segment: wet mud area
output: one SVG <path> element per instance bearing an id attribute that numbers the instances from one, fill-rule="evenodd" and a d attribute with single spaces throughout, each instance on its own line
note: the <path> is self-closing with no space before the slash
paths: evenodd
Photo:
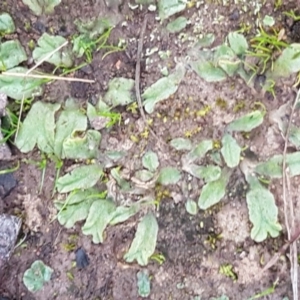
<path id="1" fill-rule="evenodd" d="M 216 205 L 206 210 L 199 210 L 195 216 L 186 212 L 186 202 L 199 196 L 203 181 L 184 173 L 178 184 L 169 186 L 160 197 L 158 208 L 155 212 L 159 227 L 155 255 L 144 268 L 135 263 L 126 263 L 123 258 L 134 237 L 140 216 L 136 215 L 120 225 L 107 227 L 104 243 L 94 244 L 90 236 L 83 235 L 81 228 L 84 222 L 78 222 L 70 229 L 61 226 L 56 218 L 57 211 L 53 204 L 59 195 L 53 194 L 56 172 L 54 162 L 48 162 L 44 175 L 41 166 L 42 157 L 38 149 L 24 155 L 11 143 L 7 143 L 12 154 L 8 159 L 0 161 L 1 170 L 14 167 L 19 160 L 21 166 L 14 172 L 0 175 L 0 213 L 15 215 L 23 220 L 18 240 L 21 244 L 16 248 L 0 274 L 0 299 L 20 299 L 24 300 L 45 299 L 138 300 L 137 273 L 146 268 L 150 274 L 151 294 L 145 299 L 162 300 L 210 300 L 226 295 L 230 300 L 249 299 L 276 284 L 274 291 L 258 299 L 292 299 L 292 291 L 288 256 L 283 254 L 273 267 L 262 273 L 262 268 L 286 242 L 281 183 L 280 179 L 272 181 L 271 188 L 279 208 L 279 221 L 284 231 L 275 239 L 269 238 L 261 243 L 254 242 L 250 237 L 251 226 L 245 196 L 248 187 L 240 167 L 231 174 L 224 199 Z M 189 22 L 181 35 L 166 31 L 166 22 L 157 21 L 157 13 L 149 10 L 147 5 L 140 6 L 128 1 L 62 0 L 51 15 L 35 16 L 21 0 L 6 0 L 0 2 L 0 12 L 8 12 L 12 17 L 17 29 L 14 35 L 30 54 L 30 41 L 36 42 L 44 32 L 69 39 L 78 32 L 73 20 L 100 17 L 108 17 L 115 26 L 109 38 L 111 45 L 117 45 L 120 39 L 126 41 L 125 51 L 114 52 L 102 59 L 105 51 L 101 50 L 93 54 L 92 62 L 71 73 L 73 77 L 95 80 L 95 83 L 59 81 L 47 83 L 44 94 L 36 99 L 49 103 L 62 103 L 71 96 L 85 110 L 87 102 L 95 105 L 99 98 L 104 96 L 110 80 L 116 77 L 134 79 L 137 57 L 137 44 L 142 24 L 147 13 L 148 19 L 144 41 L 144 55 L 141 62 L 141 92 L 162 77 L 161 70 L 165 67 L 172 71 L 178 62 L 185 61 L 193 57 L 192 44 L 206 33 L 214 33 L 216 37 L 214 44 L 219 45 L 229 32 L 239 30 L 241 25 L 255 22 L 259 14 L 273 16 L 286 31 L 289 42 L 300 42 L 300 24 L 286 19 L 281 12 L 297 8 L 296 1 L 286 1 L 280 9 L 274 10 L 275 1 L 188 1 L 189 7 L 171 18 L 185 16 Z M 240 78 L 233 77 L 221 82 L 214 83 L 203 80 L 187 66 L 186 73 L 174 95 L 156 104 L 154 112 L 150 115 L 152 128 L 160 139 L 168 143 L 174 138 L 189 137 L 195 144 L 205 139 L 222 140 L 225 126 L 236 118 L 235 108 L 239 106 L 244 113 L 250 111 L 257 102 L 262 103 L 268 112 L 278 109 L 281 105 L 295 97 L 295 89 L 291 88 L 292 77 L 277 84 L 275 99 L 271 94 L 249 86 Z M 132 173 L 141 168 L 141 157 L 148 149 L 156 152 L 162 165 L 180 166 L 182 153 L 169 147 L 161 147 L 155 137 L 150 134 L 143 138 L 145 125 L 137 107 L 130 109 L 124 106 L 113 108 L 122 116 L 120 124 L 101 130 L 101 150 L 121 150 L 127 153 L 121 166 Z M 244 145 L 249 140 L 250 150 L 244 155 L 261 161 L 283 151 L 284 141 L 275 126 L 267 119 L 262 126 L 255 129 L 246 137 L 242 137 Z M 41 290 L 31 294 L 23 284 L 23 274 L 35 260 L 41 260 L 54 270 L 50 281 Z M 296 217 L 299 223 L 298 177 L 291 179 L 291 194 L 295 207 Z M 51 73 L 54 67 L 44 62 L 41 69 L 46 73 Z M 62 174 L 72 167 L 72 161 L 65 161 Z M 24 66 L 32 67 L 34 62 L 29 60 Z M 78 66 L 82 62 L 79 58 L 74 65 Z M 150 186 L 150 193 L 158 193 Z M 203 113 L 209 106 L 211 112 Z M 253 36 L 251 29 L 247 35 Z"/>

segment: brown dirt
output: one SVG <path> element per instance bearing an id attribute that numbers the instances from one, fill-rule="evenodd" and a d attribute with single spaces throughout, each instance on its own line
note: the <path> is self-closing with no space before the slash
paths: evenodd
<path id="1" fill-rule="evenodd" d="M 0 294 L 14 299 L 80 299 L 131 300 L 138 299 L 136 274 L 142 268 L 136 264 L 126 264 L 121 258 L 133 238 L 138 218 L 134 218 L 122 225 L 107 229 L 104 244 L 94 245 L 90 238 L 81 233 L 81 223 L 68 230 L 53 221 L 56 211 L 53 206 L 52 192 L 55 174 L 53 164 L 48 165 L 45 176 L 46 180 L 40 194 L 41 170 L 29 163 L 22 162 L 20 168 L 14 175 L 18 182 L 17 186 L 2 202 L 3 212 L 21 216 L 24 224 L 21 236 L 26 235 L 25 243 L 16 250 L 0 277 Z M 250 239 L 250 225 L 243 192 L 236 192 L 208 212 L 200 212 L 195 216 L 190 216 L 185 209 L 186 195 L 182 195 L 179 188 L 174 187 L 173 199 L 163 199 L 158 214 L 159 230 L 157 248 L 167 259 L 162 265 L 152 262 L 146 267 L 151 273 L 151 294 L 148 299 L 163 300 L 172 299 L 177 300 L 208 299 L 226 294 L 230 300 L 247 299 L 268 288 L 278 279 L 275 292 L 260 299 L 282 300 L 284 296 L 292 297 L 288 258 L 284 255 L 274 267 L 262 274 L 260 262 L 269 260 L 284 243 L 285 230 L 281 237 L 258 244 Z M 90 66 L 75 73 L 75 76 L 97 80 L 95 84 L 56 82 L 48 86 L 46 93 L 42 98 L 46 101 L 61 102 L 69 96 L 85 101 L 95 102 L 106 91 L 108 82 L 112 77 L 121 76 L 134 79 L 137 45 L 136 41 L 146 9 L 132 11 L 125 1 L 120 7 L 107 8 L 104 1 L 83 0 L 63 0 L 51 16 L 36 18 L 20 0 L 7 0 L 0 3 L 0 11 L 7 11 L 12 15 L 18 30 L 16 35 L 29 53 L 28 42 L 32 39 L 36 40 L 45 31 L 70 37 L 75 31 L 74 20 L 78 18 L 86 19 L 96 16 L 111 16 L 117 25 L 111 37 L 112 43 L 120 37 L 127 41 L 129 47 L 123 52 L 115 53 L 102 60 L 102 53 L 96 54 Z M 276 99 L 271 99 L 270 95 L 255 92 L 237 78 L 216 84 L 205 82 L 189 70 L 175 96 L 158 104 L 153 115 L 153 129 L 164 141 L 183 136 L 188 132 L 194 132 L 192 138 L 195 143 L 205 138 L 221 139 L 225 126 L 237 116 L 231 112 L 236 104 L 245 101 L 245 107 L 241 112 L 247 112 L 255 101 L 263 102 L 268 111 L 276 109 L 285 101 L 294 97 L 293 92 L 283 83 L 278 87 Z M 216 45 L 223 40 L 229 31 L 236 30 L 241 22 L 253 22 L 258 18 L 254 13 L 254 4 L 264 1 L 249 1 L 236 6 L 232 0 L 225 6 L 214 1 L 200 1 L 199 8 L 193 7 L 182 13 L 192 22 L 184 32 L 191 37 L 199 37 L 201 33 L 212 32 L 216 34 Z M 141 132 L 141 120 L 138 114 L 119 109 L 126 123 L 103 132 L 101 148 L 126 148 L 128 153 L 124 167 L 135 171 L 140 165 L 140 158 L 146 148 L 159 153 L 160 160 L 164 163 L 166 157 L 176 166 L 181 157 L 178 152 L 162 153 L 155 140 L 150 136 L 148 140 L 137 144 L 131 142 L 129 136 Z M 162 61 L 157 53 L 151 56 L 146 68 L 142 61 L 142 90 L 162 77 L 158 65 L 167 65 L 170 70 L 175 66 L 175 58 L 183 59 L 191 45 L 189 41 L 183 43 L 177 34 L 170 34 L 165 30 L 166 24 L 155 21 L 155 13 L 150 13 L 144 49 L 157 47 L 161 50 L 170 50 L 172 54 L 166 61 Z M 250 134 L 251 148 L 261 160 L 283 151 L 283 140 L 272 124 L 266 123 Z M 51 281 L 44 286 L 43 290 L 33 294 L 27 291 L 22 280 L 24 272 L 38 258 L 54 270 Z M 75 250 L 80 247 L 84 248 L 90 260 L 89 266 L 81 270 L 74 267 Z M 268 14 L 280 19 L 282 13 L 273 11 L 274 1 L 266 1 L 259 10 L 262 15 Z M 284 224 L 282 210 L 282 187 L 275 182 L 273 192 L 280 210 L 280 223 Z M 218 269 L 224 264 L 232 264 L 237 277 L 236 281 L 221 274 Z M 231 178 L 230 187 L 237 187 L 244 182 L 242 173 L 238 171 Z M 197 196 L 201 185 L 198 180 L 191 179 L 190 197 Z M 207 105 L 213 107 L 212 111 L 204 117 L 195 117 L 194 113 Z M 298 193 L 298 177 L 292 183 L 295 206 Z M 231 17 L 235 10 L 245 6 L 248 11 Z M 225 110 L 215 104 L 219 98 L 227 103 Z M 40 154 L 36 152 L 26 157 L 36 161 L 40 159 Z M 292 0 L 283 10 L 297 7 Z M 24 27 L 25 22 L 30 22 L 31 26 L 27 31 Z M 12 146 L 13 155 L 21 156 Z M 122 28 L 121 23 L 126 20 L 128 25 Z M 151 34 L 157 37 L 150 41 Z M 223 238 L 217 238 L 221 232 Z M 299 217 L 299 204 L 297 210 Z"/>

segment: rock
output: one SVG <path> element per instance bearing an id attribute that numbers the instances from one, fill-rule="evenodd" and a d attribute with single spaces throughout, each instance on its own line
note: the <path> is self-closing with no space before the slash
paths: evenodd
<path id="1" fill-rule="evenodd" d="M 300 21 L 295 21 L 291 27 L 291 37 L 293 41 L 293 42 L 298 43 L 300 42 Z"/>
<path id="2" fill-rule="evenodd" d="M 9 147 L 4 143 L 0 143 L 0 161 L 3 160 L 9 160 L 11 157 L 11 152 Z M 2 118 L 5 114 L 5 108 L 7 104 L 7 97 L 4 93 L 0 92 L 0 128 L 1 130 L 1 116 Z M 3 141 L 3 136 L 0 130 L 0 142 L 2 139 Z"/>
<path id="3" fill-rule="evenodd" d="M 3 160 L 8 160 L 10 159 L 12 154 L 11 155 L 11 151 L 10 148 L 6 145 L 8 144 L 0 144 L 0 161 Z M 0 133 L 0 140 L 4 139 L 3 138 L 3 136 L 1 132 Z M 1 127 L 1 120 L 0 122 L 0 129 Z"/>
<path id="4" fill-rule="evenodd" d="M 0 92 L 0 117 L 4 116 L 5 114 L 5 110 L 7 103 L 7 97 L 4 93 Z"/>
<path id="5" fill-rule="evenodd" d="M 11 191 L 17 184 L 17 182 L 13 175 L 13 173 L 9 173 L 5 174 L 1 174 L 0 177 L 0 198 L 2 198 L 2 199 L 8 195 Z"/>
<path id="6" fill-rule="evenodd" d="M 21 219 L 15 216 L 4 214 L 0 214 L 0 272 L 3 267 L 10 257 L 13 252 L 15 245 L 21 226 L 22 222 Z"/>
<path id="7" fill-rule="evenodd" d="M 80 248 L 78 248 L 75 252 L 76 260 L 76 264 L 77 268 L 81 269 L 86 268 L 89 264 L 89 259 L 84 249 Z"/>
<path id="8" fill-rule="evenodd" d="M 232 21 L 238 21 L 240 17 L 240 14 L 239 9 L 235 8 L 231 13 L 229 16 L 229 20 Z"/>

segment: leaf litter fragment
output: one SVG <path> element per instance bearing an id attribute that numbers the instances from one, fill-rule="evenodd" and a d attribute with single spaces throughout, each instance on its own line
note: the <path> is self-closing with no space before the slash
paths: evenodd
<path id="1" fill-rule="evenodd" d="M 249 213 L 249 218 L 253 226 L 251 233 L 251 238 L 257 242 L 261 242 L 267 238 L 268 234 L 273 238 L 277 237 L 282 229 L 281 225 L 278 222 L 278 211 L 273 194 L 269 190 L 262 186 L 256 177 L 252 176 L 248 176 L 247 180 L 250 186 L 250 188 L 247 193 L 246 197 Z"/>
<path id="2" fill-rule="evenodd" d="M 144 266 L 148 264 L 149 259 L 153 254 L 155 250 L 158 230 L 158 225 L 157 221 L 155 217 L 152 213 L 148 213 L 148 214 L 144 216 L 138 225 L 136 233 L 133 241 L 128 252 L 124 256 L 125 261 L 130 263 L 136 260 L 140 266 Z"/>

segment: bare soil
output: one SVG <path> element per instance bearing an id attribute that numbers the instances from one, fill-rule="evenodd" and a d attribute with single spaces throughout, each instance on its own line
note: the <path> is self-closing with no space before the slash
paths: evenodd
<path id="1" fill-rule="evenodd" d="M 269 288 L 278 280 L 275 292 L 260 299 L 282 300 L 285 296 L 292 299 L 288 257 L 283 256 L 274 267 L 262 273 L 262 265 L 272 257 L 285 242 L 286 231 L 277 239 L 268 239 L 259 245 L 250 239 L 250 225 L 244 192 L 241 188 L 245 183 L 242 172 L 238 170 L 230 177 L 230 191 L 221 204 L 206 212 L 201 211 L 195 216 L 188 215 L 185 208 L 186 197 L 175 187 L 171 197 L 163 198 L 158 214 L 159 229 L 157 251 L 165 255 L 166 261 L 160 265 L 153 261 L 146 267 L 151 275 L 151 294 L 148 299 L 163 300 L 173 299 L 177 300 L 208 299 L 226 294 L 230 300 L 247 299 Z M 136 264 L 127 264 L 121 259 L 134 236 L 138 217 L 120 226 L 109 228 L 106 232 L 105 243 L 98 245 L 93 244 L 90 238 L 81 233 L 81 223 L 69 230 L 61 227 L 57 221 L 50 222 L 55 216 L 52 194 L 55 174 L 54 166 L 50 164 L 47 168 L 42 192 L 38 193 L 42 171 L 35 166 L 22 161 L 19 171 L 13 173 L 18 185 L 0 201 L 0 212 L 21 216 L 23 220 L 21 237 L 26 235 L 25 242 L 17 248 L 0 276 L 0 296 L 16 299 L 77 299 L 130 300 L 139 299 L 136 274 L 142 268 Z M 191 22 L 183 32 L 188 38 L 185 42 L 180 34 L 171 34 L 166 31 L 166 22 L 161 23 L 155 19 L 156 13 L 148 12 L 146 6 L 132 10 L 125 1 L 118 5 L 107 6 L 105 1 L 85 0 L 63 0 L 53 15 L 37 17 L 19 0 L 8 0 L 0 2 L 0 12 L 5 11 L 11 13 L 17 28 L 16 36 L 29 53 L 28 43 L 32 38 L 35 42 L 43 32 L 71 37 L 76 31 L 74 20 L 80 18 L 84 20 L 100 16 L 111 16 L 116 24 L 110 40 L 116 43 L 119 37 L 125 39 L 128 45 L 125 51 L 111 54 L 102 60 L 102 53 L 96 53 L 91 64 L 75 73 L 76 77 L 95 79 L 96 84 L 56 82 L 48 85 L 45 94 L 40 98 L 44 101 L 61 102 L 71 96 L 82 102 L 88 100 L 93 103 L 106 92 L 108 80 L 116 76 L 134 79 L 138 39 L 142 22 L 146 12 L 149 16 L 143 50 L 157 48 L 162 51 L 171 50 L 171 56 L 162 62 L 157 53 L 150 56 L 147 64 L 142 59 L 141 90 L 158 80 L 161 76 L 159 65 L 172 69 L 178 60 L 185 58 L 193 42 L 202 34 L 213 32 L 216 36 L 216 45 L 223 41 L 229 32 L 239 29 L 239 24 L 249 22 L 253 25 L 258 17 L 254 10 L 259 6 L 259 14 L 272 16 L 286 26 L 281 12 L 299 7 L 296 1 L 288 1 L 278 10 L 274 11 L 274 1 L 222 1 L 199 1 L 199 7 L 195 5 L 181 13 Z M 236 78 L 220 83 L 207 83 L 189 69 L 175 96 L 156 105 L 153 115 L 153 129 L 165 142 L 177 137 L 184 137 L 187 132 L 193 132 L 192 138 L 195 143 L 205 138 L 221 139 L 225 125 L 238 116 L 232 110 L 239 103 L 245 103 L 242 113 L 250 110 L 254 102 L 263 102 L 268 112 L 276 109 L 286 101 L 295 97 L 291 82 L 283 82 L 277 87 L 275 100 L 271 95 L 250 89 L 242 80 Z M 119 107 L 123 122 L 120 126 L 116 125 L 110 130 L 104 130 L 101 147 L 105 149 L 127 147 L 128 155 L 123 167 L 132 169 L 129 163 L 139 167 L 140 158 L 145 149 L 157 152 L 162 162 L 170 161 L 177 167 L 181 155 L 175 151 L 163 153 L 152 136 L 138 144 L 130 142 L 130 134 L 139 134 L 144 128 L 139 113 L 134 114 Z M 250 135 L 251 149 L 260 161 L 283 151 L 284 141 L 274 125 L 267 121 Z M 54 270 L 51 281 L 40 291 L 33 294 L 27 291 L 22 281 L 24 273 L 36 259 L 40 259 Z M 74 267 L 75 251 L 80 247 L 85 250 L 91 263 L 84 270 Z M 14 146 L 10 145 L 13 155 L 10 162 L 0 162 L 2 169 L 14 163 L 14 159 L 26 158 L 37 161 L 41 158 L 37 151 L 26 156 L 20 154 Z M 283 214 L 282 189 L 279 180 L 272 188 L 280 213 L 280 223 L 284 224 Z M 292 193 L 298 219 L 300 215 L 299 194 L 299 178 L 292 180 Z M 220 273 L 220 265 L 231 264 L 236 275 L 236 281 Z M 191 179 L 191 197 L 199 194 L 199 184 L 197 180 Z M 196 116 L 195 112 L 206 106 L 214 107 L 205 117 Z M 220 98 L 227 104 L 225 108 L 216 105 Z M 30 23 L 29 28 L 25 28 L 24 23 Z"/>

